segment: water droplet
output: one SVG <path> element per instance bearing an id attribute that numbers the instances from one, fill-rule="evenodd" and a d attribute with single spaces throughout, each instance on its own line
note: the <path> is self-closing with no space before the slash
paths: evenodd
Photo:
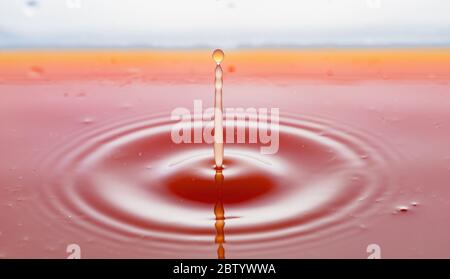
<path id="1" fill-rule="evenodd" d="M 396 210 L 398 211 L 396 212 L 400 212 L 405 213 L 409 211 L 409 208 L 406 206 L 398 206 Z"/>
<path id="2" fill-rule="evenodd" d="M 419 205 L 420 204 L 416 201 L 413 201 L 412 200 L 411 205 L 415 207 Z"/>
<path id="3" fill-rule="evenodd" d="M 214 60 L 218 65 L 222 62 L 224 58 L 224 54 L 222 50 L 221 49 L 218 49 L 214 50 L 214 51 L 212 56 Z"/>
<path id="4" fill-rule="evenodd" d="M 84 118 L 82 122 L 85 124 L 89 124 L 93 123 L 93 119 L 88 117 Z"/>
<path id="5" fill-rule="evenodd" d="M 31 78 L 39 78 L 43 76 L 45 72 L 43 68 L 39 66 L 35 65 L 34 65 L 29 68 L 28 76 Z"/>
<path id="6" fill-rule="evenodd" d="M 442 124 L 440 122 L 436 122 L 432 124 L 434 125 L 433 126 L 438 129 L 441 128 Z"/>
<path id="7" fill-rule="evenodd" d="M 235 66 L 231 65 L 227 68 L 227 71 L 230 73 L 234 73 L 236 70 Z"/>
<path id="8" fill-rule="evenodd" d="M 139 152 L 138 155 L 140 157 L 144 154 L 141 152 Z"/>

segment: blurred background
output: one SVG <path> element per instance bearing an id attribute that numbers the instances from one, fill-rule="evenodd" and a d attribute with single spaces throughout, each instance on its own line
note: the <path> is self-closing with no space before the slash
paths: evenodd
<path id="1" fill-rule="evenodd" d="M 168 0 L 162 1 L 132 0 L 0 0 L 0 48 L 72 48 L 95 47 L 119 48 L 123 47 L 168 48 L 209 48 L 218 46 L 227 48 L 250 47 L 325 47 L 403 46 L 447 46 L 450 41 L 450 1 L 442 0 L 292 0 L 279 1 L 253 0 L 234 1 L 230 0 Z"/>

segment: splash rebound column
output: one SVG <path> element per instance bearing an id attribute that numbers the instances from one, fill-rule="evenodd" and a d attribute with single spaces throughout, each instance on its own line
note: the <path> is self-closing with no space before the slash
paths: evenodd
<path id="1" fill-rule="evenodd" d="M 223 72 L 220 64 L 224 58 L 224 54 L 221 49 L 215 49 L 212 56 L 217 65 L 215 69 L 215 101 L 214 106 L 215 110 L 214 115 L 214 155 L 215 165 L 216 169 L 222 169 L 223 165 L 224 150 L 223 137 L 223 117 L 222 98 L 223 76 Z"/>

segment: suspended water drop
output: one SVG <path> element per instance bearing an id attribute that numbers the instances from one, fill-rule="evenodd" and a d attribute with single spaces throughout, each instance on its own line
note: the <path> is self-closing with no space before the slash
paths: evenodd
<path id="1" fill-rule="evenodd" d="M 221 49 L 218 49 L 214 50 L 214 51 L 212 55 L 213 59 L 218 65 L 223 61 L 224 57 L 224 53 Z"/>

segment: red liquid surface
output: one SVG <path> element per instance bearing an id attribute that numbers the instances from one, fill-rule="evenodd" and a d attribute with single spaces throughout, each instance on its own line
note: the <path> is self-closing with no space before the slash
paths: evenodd
<path id="1" fill-rule="evenodd" d="M 450 190 L 450 50 L 360 50 L 256 51 L 228 52 L 224 63 L 224 107 L 279 108 L 281 113 L 279 151 L 273 155 L 260 155 L 260 144 L 225 144 L 225 167 L 220 175 L 214 169 L 212 144 L 174 144 L 170 137 L 170 113 L 176 106 L 193 110 L 193 100 L 198 99 L 206 106 L 213 106 L 213 63 L 208 52 L 74 51 L 0 52 L 0 152 L 2 156 L 0 163 L 0 257 L 66 258 L 66 246 L 74 242 L 81 247 L 81 256 L 85 258 L 113 257 L 150 258 L 277 258 L 366 258 L 368 244 L 379 244 L 383 258 L 448 258 L 450 254 L 449 234 Z"/>

